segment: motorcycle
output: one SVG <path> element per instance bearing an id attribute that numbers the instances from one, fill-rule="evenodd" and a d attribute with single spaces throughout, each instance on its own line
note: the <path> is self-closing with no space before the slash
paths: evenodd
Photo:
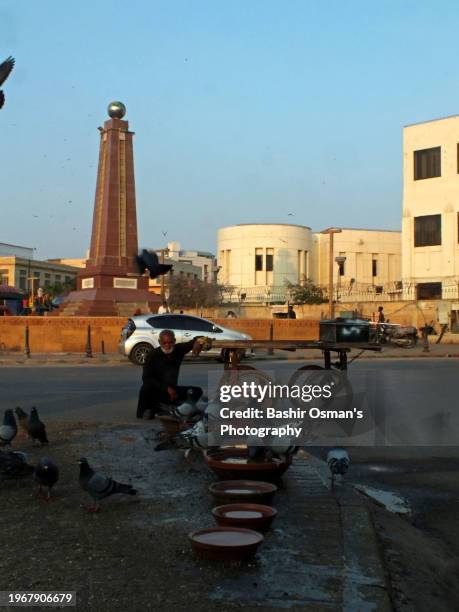
<path id="1" fill-rule="evenodd" d="M 390 323 L 378 323 L 376 326 L 376 339 L 379 344 L 389 344 L 400 347 L 409 348 L 416 346 L 418 339 L 417 327 Z"/>

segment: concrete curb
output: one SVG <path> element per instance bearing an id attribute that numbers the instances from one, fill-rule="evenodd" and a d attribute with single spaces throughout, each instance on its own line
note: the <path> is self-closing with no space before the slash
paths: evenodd
<path id="1" fill-rule="evenodd" d="M 343 593 L 343 612 L 367 611 L 390 612 L 394 609 L 391 603 L 384 565 L 379 546 L 378 537 L 367 504 L 355 490 L 347 482 L 344 486 L 336 485 L 334 492 L 335 498 L 340 509 L 342 528 L 345 571 Z M 314 456 L 310 456 L 310 461 L 313 467 L 317 472 L 324 486 L 331 488 L 330 473 L 326 462 Z"/>
<path id="2" fill-rule="evenodd" d="M 103 357 L 95 356 L 89 359 L 83 355 L 76 355 L 68 356 L 64 355 L 58 356 L 33 355 L 29 358 L 18 356 L 7 355 L 3 356 L 0 355 L 0 366 L 14 366 L 23 365 L 27 366 L 50 365 L 75 365 L 98 366 L 102 365 L 139 367 L 131 363 L 127 358 Z M 431 353 L 421 353 L 411 354 L 407 352 L 402 354 L 365 354 L 357 359 L 362 360 L 395 360 L 438 359 L 455 359 L 459 358 L 459 352 L 439 354 Z M 257 355 L 245 361 L 249 366 L 252 361 L 287 361 L 291 363 L 301 363 L 307 361 L 321 361 L 322 357 L 319 350 L 316 356 L 304 355 L 306 356 L 284 356 L 276 355 L 272 356 L 262 355 Z M 198 363 L 203 365 L 206 364 L 219 364 L 215 359 L 201 359 Z M 188 359 L 184 363 L 189 363 Z"/>

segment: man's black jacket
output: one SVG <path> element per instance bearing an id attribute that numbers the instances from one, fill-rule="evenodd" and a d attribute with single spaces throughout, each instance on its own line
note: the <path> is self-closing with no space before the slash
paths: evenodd
<path id="1" fill-rule="evenodd" d="M 185 355 L 192 350 L 195 340 L 195 338 L 185 343 L 179 343 L 175 345 L 173 352 L 169 354 L 165 354 L 160 347 L 154 349 L 148 353 L 143 368 L 143 373 L 142 378 L 143 382 L 157 388 L 162 391 L 167 391 L 167 387 L 176 387 L 178 381 L 180 366 Z"/>

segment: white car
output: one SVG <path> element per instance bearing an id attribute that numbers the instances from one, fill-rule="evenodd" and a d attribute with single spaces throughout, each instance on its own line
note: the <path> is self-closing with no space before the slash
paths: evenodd
<path id="1" fill-rule="evenodd" d="M 205 319 L 189 315 L 173 314 L 163 314 L 159 315 L 148 314 L 131 317 L 122 329 L 119 345 L 119 352 L 128 357 L 135 365 L 143 365 L 148 352 L 159 346 L 159 333 L 166 328 L 174 332 L 177 343 L 186 342 L 196 336 L 204 335 L 210 338 L 224 340 L 252 340 L 250 335 L 223 327 Z M 220 349 L 212 349 L 204 354 L 221 354 Z"/>

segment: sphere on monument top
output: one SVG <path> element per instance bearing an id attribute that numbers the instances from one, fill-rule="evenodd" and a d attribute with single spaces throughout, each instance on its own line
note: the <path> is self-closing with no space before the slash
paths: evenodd
<path id="1" fill-rule="evenodd" d="M 126 108 L 124 104 L 122 102 L 118 101 L 112 101 L 108 106 L 107 110 L 108 114 L 111 118 L 115 118 L 122 119 L 126 113 Z"/>

